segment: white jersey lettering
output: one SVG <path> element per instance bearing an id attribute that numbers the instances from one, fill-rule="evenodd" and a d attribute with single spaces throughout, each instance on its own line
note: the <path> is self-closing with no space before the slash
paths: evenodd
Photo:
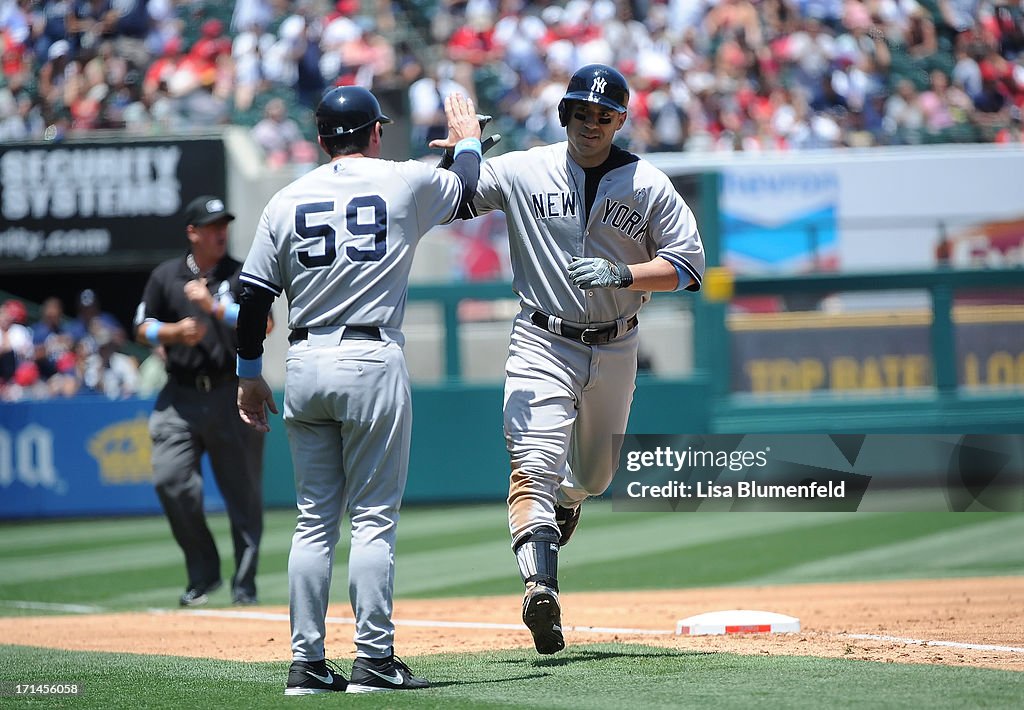
<path id="1" fill-rule="evenodd" d="M 601 256 L 632 264 L 646 262 L 660 255 L 699 281 L 704 270 L 704 255 L 694 216 L 667 176 L 642 158 L 610 170 L 602 179 L 585 225 L 580 221 L 586 174 L 568 155 L 566 141 L 487 159 L 484 163 L 473 207 L 478 215 L 494 210 L 504 210 L 509 229 L 510 252 L 513 268 L 513 286 L 526 306 L 574 323 L 605 323 L 633 316 L 651 296 L 648 292 L 596 288 L 591 294 L 573 285 L 566 269 L 573 257 Z"/>
<path id="2" fill-rule="evenodd" d="M 699 282 L 706 264 L 694 216 L 666 174 L 642 159 L 610 170 L 602 179 L 586 225 L 580 219 L 552 218 L 581 216 L 586 175 L 568 156 L 566 141 L 524 151 L 510 153 L 483 161 L 473 206 L 477 214 L 503 209 L 509 228 L 509 248 L 512 261 L 512 285 L 526 305 L 573 323 L 605 323 L 633 316 L 651 296 L 645 291 L 597 289 L 591 295 L 571 283 L 566 268 L 574 256 L 600 256 L 637 264 L 661 255 Z M 567 196 L 551 202 L 547 196 Z"/>
<path id="3" fill-rule="evenodd" d="M 632 207 L 606 198 L 601 219 L 601 224 L 609 224 L 619 230 L 627 237 L 637 242 L 642 242 L 646 235 L 646 229 L 648 225 L 642 214 Z"/>

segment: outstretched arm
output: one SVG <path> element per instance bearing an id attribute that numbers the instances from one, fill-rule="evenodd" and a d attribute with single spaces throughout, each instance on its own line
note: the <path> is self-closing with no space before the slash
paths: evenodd
<path id="1" fill-rule="evenodd" d="M 448 135 L 446 139 L 432 141 L 429 146 L 445 148 L 445 155 L 452 154 L 451 162 L 446 167 L 458 176 L 463 186 L 462 198 L 456 209 L 456 215 L 466 211 L 476 192 L 482 158 L 480 138 L 483 122 L 479 120 L 471 100 L 457 93 L 453 93 L 445 99 L 445 110 L 448 121 Z"/>
<path id="2" fill-rule="evenodd" d="M 454 148 L 445 145 L 443 155 L 437 167 L 444 169 L 451 169 L 454 162 Z M 481 155 L 485 154 L 498 143 L 501 141 L 501 134 L 493 134 L 482 141 L 481 146 Z M 492 119 L 491 115 L 477 114 L 476 117 L 478 121 L 482 135 L 483 130 Z M 435 141 L 431 143 L 431 147 L 440 147 L 440 143 L 445 143 L 448 141 Z M 434 146 L 434 142 L 439 145 Z"/>

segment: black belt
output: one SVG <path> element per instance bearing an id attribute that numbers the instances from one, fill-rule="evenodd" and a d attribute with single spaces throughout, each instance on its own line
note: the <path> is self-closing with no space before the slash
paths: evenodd
<path id="1" fill-rule="evenodd" d="M 228 381 L 237 379 L 235 373 L 230 372 L 212 373 L 178 372 L 169 372 L 168 376 L 170 380 L 181 386 L 195 389 L 202 392 L 209 392 L 216 387 Z"/>
<path id="2" fill-rule="evenodd" d="M 341 339 L 346 340 L 366 340 L 381 341 L 383 340 L 379 326 L 350 325 L 344 327 L 344 331 Z M 308 339 L 309 328 L 297 328 L 292 330 L 288 338 L 290 343 L 295 343 Z"/>
<path id="3" fill-rule="evenodd" d="M 615 339 L 618 333 L 618 325 L 614 324 L 599 328 L 579 328 L 562 322 L 555 329 L 549 326 L 549 316 L 539 311 L 532 311 L 531 320 L 535 325 L 555 334 L 589 345 L 603 345 Z M 629 332 L 638 325 L 638 319 L 635 315 L 627 320 L 625 332 Z"/>

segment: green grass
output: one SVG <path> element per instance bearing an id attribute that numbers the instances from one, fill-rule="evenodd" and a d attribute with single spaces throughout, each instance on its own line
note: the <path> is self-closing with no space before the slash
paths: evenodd
<path id="1" fill-rule="evenodd" d="M 1024 674 L 1002 671 L 781 656 L 766 657 L 684 651 L 623 644 L 573 646 L 556 657 L 543 658 L 530 651 L 505 651 L 467 655 L 440 654 L 407 660 L 416 672 L 430 679 L 435 687 L 416 692 L 336 697 L 284 698 L 282 694 L 287 668 L 286 663 L 246 663 L 121 654 L 71 653 L 19 647 L 0 647 L 0 682 L 76 681 L 85 684 L 82 697 L 43 700 L 47 706 L 102 710 L 124 706 L 155 708 L 275 708 L 295 706 L 374 708 L 403 707 L 454 710 L 482 708 L 578 708 L 618 710 L 625 708 L 871 708 L 875 707 L 946 708 L 1017 707 L 1024 688 Z M 29 704 L 7 698 L 9 706 Z"/>
<path id="2" fill-rule="evenodd" d="M 1024 515 L 988 513 L 616 513 L 606 501 L 587 503 L 578 534 L 560 557 L 560 578 L 566 590 L 608 590 L 929 577 L 948 577 L 1020 574 L 1024 569 Z M 173 607 L 185 583 L 183 560 L 162 517 L 74 521 L 19 522 L 0 525 L 0 615 L 34 613 L 4 604 L 13 601 L 96 605 L 116 610 Z M 497 504 L 449 508 L 409 508 L 403 511 L 397 552 L 396 595 L 409 598 L 516 593 L 520 586 L 514 559 L 509 549 L 504 507 Z M 258 580 L 263 604 L 287 603 L 286 563 L 295 516 L 291 510 L 268 511 Z M 224 578 L 231 575 L 228 524 L 224 515 L 213 515 L 210 524 L 221 548 Z M 338 547 L 335 590 L 343 604 L 348 542 L 346 534 Z M 213 604 L 227 604 L 228 594 L 222 591 Z"/>
<path id="3" fill-rule="evenodd" d="M 1024 574 L 1024 515 L 990 513 L 622 513 L 597 500 L 587 504 L 577 536 L 559 558 L 563 590 L 585 591 Z M 763 707 L 772 708 L 874 707 L 1017 708 L 1024 693 L 1024 674 L 972 668 L 871 663 L 852 660 L 698 653 L 633 645 L 579 645 L 549 659 L 526 650 L 406 659 L 436 686 L 425 692 L 341 699 L 352 707 L 543 708 Z M 19 601 L 90 605 L 111 610 L 174 608 L 185 583 L 183 561 L 163 517 L 0 524 L 0 616 L 50 613 L 16 606 Z M 338 705 L 338 698 L 286 699 L 281 695 L 287 664 L 67 652 L 0 645 L 0 682 L 81 681 L 88 687 L 84 698 L 0 699 L 0 709 L 42 702 L 48 706 L 81 708 L 140 707 L 276 708 L 294 703 Z M 498 505 L 405 509 L 400 526 L 396 565 L 396 594 L 407 598 L 516 593 L 522 588 L 509 546 L 504 506 Z M 286 562 L 295 515 L 292 511 L 268 511 L 258 582 L 263 604 L 287 604 Z M 347 608 L 345 574 L 348 540 L 342 535 L 332 599 L 337 608 Z M 226 517 L 215 514 L 210 521 L 222 553 L 225 579 L 230 575 L 230 541 Z M 212 597 L 212 606 L 227 606 L 230 596 L 223 590 Z"/>
<path id="4" fill-rule="evenodd" d="M 997 529 L 1006 526 L 1012 534 L 1024 532 L 1024 516 L 1005 521 L 965 515 L 941 517 L 933 514 L 909 514 L 881 517 L 854 513 L 834 515 L 835 522 L 804 528 L 769 530 L 757 535 L 735 537 L 678 547 L 671 552 L 671 565 L 666 565 L 666 555 L 661 552 L 632 555 L 629 560 L 627 578 L 615 575 L 611 581 L 601 582 L 608 575 L 607 564 L 599 561 L 569 566 L 565 582 L 583 587 L 626 589 L 631 587 L 630 578 L 656 580 L 657 587 L 720 586 L 760 582 L 771 576 L 778 582 L 807 581 L 835 581 L 889 577 L 876 565 L 835 565 L 833 572 L 812 580 L 792 578 L 788 573 L 813 562 L 847 558 L 851 553 L 890 549 L 897 545 L 947 533 L 960 534 L 980 526 L 984 531 L 991 527 L 990 538 L 998 537 Z M 982 575 L 1019 572 L 1024 564 L 1024 550 L 1017 549 L 987 566 L 939 565 L 933 576 L 959 576 L 965 571 Z M 717 524 L 725 525 L 734 513 L 713 514 Z M 913 570 L 903 567 L 900 577 L 913 576 Z M 782 519 L 786 514 L 769 514 Z M 927 564 L 931 561 L 922 557 L 921 564 Z"/>

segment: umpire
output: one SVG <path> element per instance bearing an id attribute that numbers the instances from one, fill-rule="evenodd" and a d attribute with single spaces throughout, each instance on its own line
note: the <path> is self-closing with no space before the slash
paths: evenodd
<path id="1" fill-rule="evenodd" d="M 232 579 L 232 600 L 237 604 L 257 603 L 255 579 L 262 528 L 262 465 L 263 435 L 241 422 L 236 406 L 237 381 L 235 365 L 240 263 L 227 255 L 228 225 L 234 218 L 218 196 L 202 196 L 188 204 L 185 214 L 189 251 L 156 267 L 148 280 L 135 319 L 135 336 L 140 343 L 165 347 L 168 382 L 159 395 L 149 422 L 155 487 L 176 541 L 184 552 L 188 582 L 179 604 L 199 607 L 222 583 L 219 553 L 204 516 L 201 456 L 208 452 L 215 479 L 224 499 L 230 521 L 235 560 L 235 573 Z"/>

